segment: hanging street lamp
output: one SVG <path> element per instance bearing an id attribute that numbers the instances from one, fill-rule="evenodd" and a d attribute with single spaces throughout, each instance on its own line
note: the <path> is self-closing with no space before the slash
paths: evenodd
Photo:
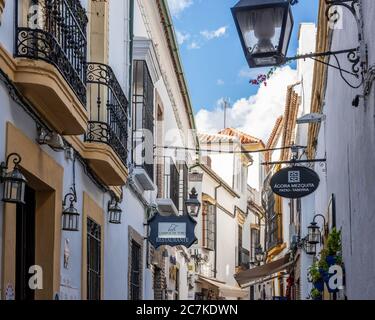
<path id="1" fill-rule="evenodd" d="M 80 215 L 74 205 L 77 201 L 76 195 L 74 191 L 65 195 L 63 202 L 62 223 L 62 230 L 66 231 L 70 231 L 74 232 L 79 231 L 79 219 Z M 67 202 L 68 200 L 71 204 L 67 207 L 66 208 Z"/>
<path id="2" fill-rule="evenodd" d="M 7 156 L 6 162 L 2 162 L 0 165 L 0 182 L 4 183 L 3 196 L 2 201 L 8 203 L 25 204 L 25 189 L 27 181 L 26 179 L 19 169 L 19 165 L 22 160 L 21 156 L 16 153 L 12 153 Z M 14 166 L 13 171 L 7 172 L 9 165 L 10 158 L 14 156 L 13 162 Z"/>
<path id="3" fill-rule="evenodd" d="M 307 255 L 316 255 L 316 243 L 309 243 L 307 240 L 305 243 L 305 251 Z"/>
<path id="4" fill-rule="evenodd" d="M 240 38 L 244 53 L 250 68 L 262 67 L 279 65 L 284 62 L 287 52 L 294 24 L 291 7 L 289 0 L 241 0 L 231 9 Z"/>
<path id="5" fill-rule="evenodd" d="M 316 222 L 312 222 L 308 227 L 308 229 L 307 242 L 311 244 L 316 244 L 320 243 L 321 236 L 320 229 Z"/>
<path id="6" fill-rule="evenodd" d="M 263 250 L 261 245 L 260 245 L 255 248 L 255 258 L 258 263 L 263 262 L 264 260 L 265 254 Z"/>
<path id="7" fill-rule="evenodd" d="M 325 65 L 339 70 L 342 78 L 351 88 L 358 88 L 363 82 L 364 88 L 368 88 L 372 82 L 371 77 L 366 77 L 371 71 L 368 66 L 368 53 L 364 35 L 362 10 L 360 1 L 356 0 L 325 0 L 326 4 L 326 16 L 330 23 L 336 23 L 338 14 L 337 7 L 342 7 L 350 12 L 354 17 L 357 23 L 358 29 L 358 38 L 359 46 L 347 49 L 332 51 L 310 53 L 297 55 L 293 57 L 287 57 L 288 49 L 291 37 L 293 31 L 294 21 L 292 13 L 292 6 L 298 4 L 300 0 L 240 0 L 231 10 L 246 59 L 250 68 L 269 67 L 281 66 L 290 61 L 310 58 Z M 345 55 L 352 68 L 346 70 L 342 68 L 342 62 L 338 59 L 337 55 Z M 325 58 L 333 55 L 335 63 L 328 62 Z M 359 95 L 353 100 L 353 106 L 358 106 Z M 348 80 L 346 76 L 350 76 L 354 78 L 354 82 Z M 365 90 L 365 95 L 369 94 L 368 90 Z"/>
<path id="8" fill-rule="evenodd" d="M 313 220 L 309 226 L 308 225 L 308 229 L 307 242 L 311 244 L 316 244 L 321 243 L 321 233 L 320 228 L 315 221 L 317 217 L 321 217 L 323 220 L 323 228 L 324 232 L 327 232 L 326 224 L 326 220 L 324 216 L 320 214 L 318 214 L 314 216 Z"/>
<path id="9" fill-rule="evenodd" d="M 109 201 L 108 205 L 109 223 L 114 224 L 121 224 L 122 209 L 120 208 L 119 203 L 114 197 Z"/>
<path id="10" fill-rule="evenodd" d="M 198 199 L 198 195 L 196 190 L 197 189 L 193 188 L 190 193 L 189 198 L 185 202 L 186 209 L 188 214 L 193 217 L 198 217 L 201 205 L 201 204 Z"/>

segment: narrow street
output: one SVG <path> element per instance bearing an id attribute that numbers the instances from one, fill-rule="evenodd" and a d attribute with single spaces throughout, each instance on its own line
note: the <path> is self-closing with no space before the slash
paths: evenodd
<path id="1" fill-rule="evenodd" d="M 0 300 L 32 301 L 37 300 L 104 300 L 133 301 L 133 316 L 170 318 L 177 315 L 246 315 L 246 308 L 256 301 L 375 300 L 375 244 L 373 237 L 375 226 L 373 203 L 375 196 L 375 0 L 0 0 Z"/>

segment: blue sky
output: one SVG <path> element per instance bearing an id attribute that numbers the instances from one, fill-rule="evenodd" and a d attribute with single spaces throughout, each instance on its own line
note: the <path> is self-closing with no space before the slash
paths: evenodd
<path id="1" fill-rule="evenodd" d="M 238 0 L 168 0 L 173 17 L 176 32 L 180 41 L 180 51 L 195 113 L 203 108 L 208 110 L 212 110 L 217 107 L 217 101 L 225 96 L 233 103 L 242 98 L 247 98 L 256 94 L 259 88 L 249 84 L 249 80 L 261 72 L 256 69 L 249 69 L 245 59 L 231 13 L 230 8 L 236 4 Z M 298 27 L 301 22 L 316 22 L 319 0 L 300 0 L 298 4 L 293 7 L 293 12 L 295 24 L 288 55 L 295 55 L 297 46 Z"/>

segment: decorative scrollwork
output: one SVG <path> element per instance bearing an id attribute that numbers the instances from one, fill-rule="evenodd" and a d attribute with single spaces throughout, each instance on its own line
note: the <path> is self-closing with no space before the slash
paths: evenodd
<path id="1" fill-rule="evenodd" d="M 352 65 L 352 73 L 356 75 L 357 78 L 359 78 L 360 72 L 360 67 L 359 65 L 360 61 L 360 57 L 358 53 L 358 50 L 352 50 L 354 51 L 350 51 L 347 55 L 348 60 Z"/>
<path id="2" fill-rule="evenodd" d="M 86 65 L 87 47 L 87 42 L 86 29 L 88 20 L 85 11 L 81 6 L 79 1 L 69 0 L 45 0 L 41 2 L 42 4 L 42 18 L 39 19 L 36 26 L 20 27 L 17 28 L 17 43 L 15 56 L 25 58 L 43 60 L 55 66 L 64 77 L 84 106 L 86 105 L 85 69 Z"/>
<path id="3" fill-rule="evenodd" d="M 336 6 L 341 6 L 349 10 L 354 16 L 357 20 L 357 10 L 356 8 L 359 3 L 359 0 L 326 0 L 326 11 L 325 13 L 328 20 L 334 23 L 335 23 L 339 20 L 340 16 L 338 11 L 337 10 Z M 334 8 L 334 10 L 331 9 Z"/>
<path id="4" fill-rule="evenodd" d="M 116 152 L 122 161 L 126 164 L 127 158 L 128 120 L 128 101 L 111 67 L 107 65 L 99 63 L 88 63 L 87 68 L 86 83 L 91 86 L 92 99 L 96 101 L 90 106 L 90 112 L 92 121 L 89 122 L 88 131 L 86 135 L 86 141 L 93 142 L 105 143 L 111 146 Z"/>

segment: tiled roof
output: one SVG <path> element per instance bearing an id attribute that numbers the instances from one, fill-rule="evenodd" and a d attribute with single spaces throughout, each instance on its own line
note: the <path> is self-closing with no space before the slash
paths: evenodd
<path id="1" fill-rule="evenodd" d="M 202 133 L 198 133 L 198 137 L 200 142 L 204 144 L 205 143 L 240 143 L 240 141 L 237 137 L 233 137 L 228 135 L 220 134 L 212 134 Z"/>
<path id="2" fill-rule="evenodd" d="M 219 134 L 231 136 L 239 138 L 242 144 L 260 144 L 264 145 L 262 140 L 258 138 L 252 136 L 236 129 L 232 128 L 227 128 L 220 131 Z"/>

